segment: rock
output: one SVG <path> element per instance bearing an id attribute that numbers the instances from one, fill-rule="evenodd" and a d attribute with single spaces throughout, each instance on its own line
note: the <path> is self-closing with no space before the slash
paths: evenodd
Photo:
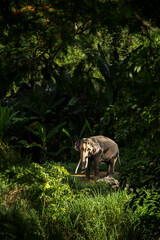
<path id="1" fill-rule="evenodd" d="M 112 188 L 118 188 L 119 186 L 119 181 L 112 177 L 113 176 L 108 176 L 106 177 L 105 177 L 96 181 L 96 182 L 100 182 L 103 181 L 111 185 Z"/>

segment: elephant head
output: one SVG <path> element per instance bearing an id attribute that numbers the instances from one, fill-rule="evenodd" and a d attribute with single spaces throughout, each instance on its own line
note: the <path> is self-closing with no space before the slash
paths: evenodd
<path id="1" fill-rule="evenodd" d="M 82 140 L 75 143 L 75 150 L 79 151 L 80 153 L 80 160 L 77 166 L 75 173 L 77 173 L 80 163 L 82 163 L 82 170 L 86 170 L 88 166 L 88 157 L 90 157 L 102 152 L 102 148 L 100 147 L 99 143 L 96 143 L 91 140 L 92 139 L 87 138 L 83 138 Z"/>

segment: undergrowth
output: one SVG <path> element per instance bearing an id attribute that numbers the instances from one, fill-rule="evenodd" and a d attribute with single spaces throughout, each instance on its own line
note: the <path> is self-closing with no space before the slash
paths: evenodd
<path id="1" fill-rule="evenodd" d="M 154 224 L 159 220 L 153 221 L 154 214 L 152 214 L 155 210 L 151 212 L 150 209 L 155 207 L 149 197 L 151 196 L 147 191 L 148 198 L 140 205 L 137 199 L 132 203 L 134 193 L 128 194 L 126 190 L 112 190 L 108 184 L 102 182 L 96 183 L 92 181 L 85 183 L 78 179 L 70 175 L 64 167 L 49 161 L 42 165 L 35 163 L 30 163 L 26 158 L 26 164 L 19 164 L 15 165 L 15 161 L 11 164 L 5 164 L 6 168 L 1 168 L 0 177 L 0 239 L 7 240 L 29 240 L 48 240 L 52 239 L 73 240 L 80 240 L 87 239 L 96 240 L 100 239 L 107 240 L 126 240 L 131 239 L 150 240 L 158 239 L 158 230 L 155 235 L 150 235 L 154 228 Z M 148 227 L 149 219 L 152 220 L 149 229 Z M 150 206 L 147 204 L 150 199 Z M 4 158 L 1 162 L 5 163 Z M 1 156 L 0 159 L 6 156 Z M 7 155 L 7 162 L 9 158 Z"/>

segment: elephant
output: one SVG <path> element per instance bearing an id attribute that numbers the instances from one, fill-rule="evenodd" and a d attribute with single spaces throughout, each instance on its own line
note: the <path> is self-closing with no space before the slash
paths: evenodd
<path id="1" fill-rule="evenodd" d="M 117 158 L 119 163 L 119 167 L 121 167 L 121 165 L 119 155 L 119 149 L 117 143 L 116 143 L 111 139 L 107 137 L 99 135 L 100 136 L 92 136 L 88 138 L 83 138 L 79 141 L 75 142 L 75 150 L 80 152 L 80 159 L 75 171 L 75 175 L 76 174 L 80 165 L 81 162 L 82 164 L 82 170 L 86 170 L 86 176 L 88 180 L 90 177 L 90 170 L 92 162 L 94 161 L 95 169 L 95 177 L 99 177 L 99 162 L 103 162 L 107 164 L 107 175 L 111 175 L 114 174 L 114 168 Z"/>

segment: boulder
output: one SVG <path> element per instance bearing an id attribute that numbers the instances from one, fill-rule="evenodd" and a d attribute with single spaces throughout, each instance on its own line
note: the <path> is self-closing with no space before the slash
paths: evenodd
<path id="1" fill-rule="evenodd" d="M 112 177 L 112 176 L 108 176 L 97 180 L 96 182 L 100 182 L 103 181 L 111 185 L 112 188 L 119 188 L 119 181 Z"/>

